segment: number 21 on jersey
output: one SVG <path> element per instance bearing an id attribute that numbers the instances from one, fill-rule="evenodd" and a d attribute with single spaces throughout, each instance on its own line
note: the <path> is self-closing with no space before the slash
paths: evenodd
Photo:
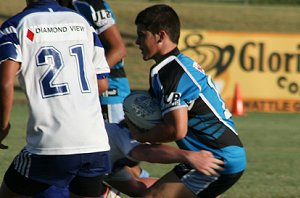
<path id="1" fill-rule="evenodd" d="M 39 81 L 43 98 L 46 98 L 58 96 L 70 94 L 68 82 L 54 83 L 58 76 L 65 66 L 63 61 L 62 56 L 59 50 L 52 46 L 49 46 L 40 48 L 36 56 L 36 65 L 39 67 L 49 66 L 45 72 L 41 77 Z M 74 45 L 69 48 L 70 56 L 74 57 L 76 61 L 77 73 L 80 86 L 82 93 L 89 93 L 90 89 L 88 81 L 86 77 L 85 67 L 84 62 L 83 45 Z"/>

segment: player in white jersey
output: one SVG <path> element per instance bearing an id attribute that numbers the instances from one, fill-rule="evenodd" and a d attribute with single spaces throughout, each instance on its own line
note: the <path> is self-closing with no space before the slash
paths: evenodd
<path id="1" fill-rule="evenodd" d="M 0 90 L 0 122 L 0 148 L 8 148 L 1 143 L 8 133 L 10 127 L 9 120 L 12 107 L 15 76 L 18 74 L 20 84 L 25 93 L 28 100 L 29 112 L 29 118 L 27 126 L 26 146 L 15 159 L 6 173 L 0 191 L 0 197 L 21 197 L 32 196 L 52 185 L 60 187 L 70 186 L 71 195 L 75 194 L 80 197 L 97 196 L 101 194 L 101 187 L 102 176 L 110 172 L 109 158 L 107 153 L 110 149 L 98 98 L 100 93 L 106 90 L 108 86 L 107 80 L 110 70 L 105 57 L 103 47 L 94 30 L 82 16 L 71 10 L 61 6 L 55 0 L 27 0 L 27 6 L 23 11 L 4 22 L 0 30 Z"/>

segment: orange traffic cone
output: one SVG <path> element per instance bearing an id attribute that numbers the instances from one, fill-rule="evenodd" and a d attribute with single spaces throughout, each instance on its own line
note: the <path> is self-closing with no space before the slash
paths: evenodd
<path id="1" fill-rule="evenodd" d="M 243 101 L 242 98 L 241 92 L 239 84 L 236 84 L 235 89 L 234 97 L 233 99 L 232 110 L 232 114 L 237 115 L 243 115 L 245 114 Z"/>

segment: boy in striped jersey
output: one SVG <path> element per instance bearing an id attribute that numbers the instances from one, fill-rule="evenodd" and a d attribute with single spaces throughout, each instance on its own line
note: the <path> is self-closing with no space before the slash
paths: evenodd
<path id="1" fill-rule="evenodd" d="M 140 142 L 161 143 L 175 141 L 179 148 L 192 151 L 206 150 L 212 152 L 216 158 L 224 161 L 223 170 L 216 166 L 201 171 L 197 171 L 188 164 L 181 163 L 163 177 L 146 191 L 144 197 L 162 197 L 166 198 L 183 197 L 199 197 L 212 198 L 218 196 L 227 190 L 238 181 L 246 167 L 246 161 L 245 150 L 241 142 L 235 129 L 232 117 L 225 104 L 209 76 L 206 75 L 204 71 L 195 61 L 181 53 L 177 47 L 180 34 L 180 22 L 177 13 L 168 5 L 159 4 L 146 8 L 137 15 L 135 22 L 137 29 L 137 36 L 136 43 L 140 48 L 144 60 L 154 60 L 155 62 L 150 71 L 150 92 L 153 97 L 157 98 L 160 103 L 163 118 L 163 122 L 159 124 L 145 133 L 139 132 L 137 128 L 127 120 L 129 127 L 132 132 L 134 138 Z M 215 171 L 215 174 L 209 175 L 205 173 Z"/>

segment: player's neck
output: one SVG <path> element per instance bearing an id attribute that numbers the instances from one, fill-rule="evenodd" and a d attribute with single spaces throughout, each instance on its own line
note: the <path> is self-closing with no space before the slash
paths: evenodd
<path id="1" fill-rule="evenodd" d="M 159 52 L 155 57 L 154 59 L 156 63 L 158 63 L 162 61 L 164 59 L 175 49 L 177 49 L 177 44 L 176 44 L 172 42 L 167 42 L 169 43 L 165 43 L 159 51 Z"/>

